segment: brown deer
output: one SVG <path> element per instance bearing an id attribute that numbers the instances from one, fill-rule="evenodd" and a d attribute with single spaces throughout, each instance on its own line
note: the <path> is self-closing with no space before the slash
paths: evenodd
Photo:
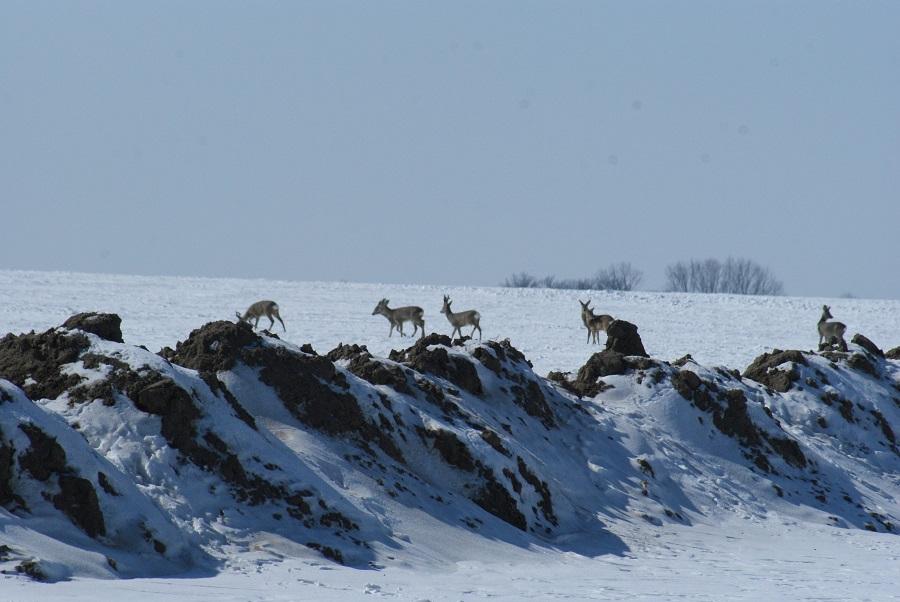
<path id="1" fill-rule="evenodd" d="M 279 321 L 286 333 L 286 328 L 279 314 L 279 308 L 278 304 L 270 300 L 262 300 L 251 304 L 242 316 L 238 311 L 236 314 L 239 322 L 244 322 L 249 324 L 250 320 L 254 320 L 253 329 L 257 328 L 259 319 L 264 316 L 270 320 L 270 330 L 274 325 L 274 321 L 273 317 Z"/>
<path id="2" fill-rule="evenodd" d="M 454 327 L 451 336 L 451 341 L 457 331 L 462 338 L 462 333 L 461 328 L 464 326 L 473 326 L 470 336 L 474 336 L 476 328 L 479 333 L 479 341 L 482 337 L 482 331 L 480 327 L 480 313 L 475 310 L 470 310 L 454 313 L 451 308 L 452 302 L 446 294 L 443 298 L 443 307 L 440 313 L 444 313 L 450 323 Z"/>
<path id="3" fill-rule="evenodd" d="M 590 307 L 591 300 L 585 302 L 579 301 L 582 309 L 581 316 L 584 324 L 587 329 L 588 333 L 587 343 L 590 343 L 592 338 L 594 343 L 599 344 L 599 333 L 601 330 L 605 332 L 614 319 L 613 317 L 605 314 L 595 315 Z"/>
<path id="4" fill-rule="evenodd" d="M 411 336 L 415 336 L 417 329 L 421 328 L 420 338 L 425 336 L 425 325 L 423 317 L 424 311 L 421 307 L 415 306 L 409 306 L 392 309 L 388 307 L 389 299 L 381 299 L 372 313 L 372 315 L 380 314 L 384 316 L 388 319 L 390 324 L 389 337 L 392 336 L 393 331 L 396 327 L 402 337 L 404 336 L 403 327 L 403 323 L 408 321 L 414 323 L 414 331 Z"/>
<path id="5" fill-rule="evenodd" d="M 843 336 L 846 330 L 846 325 L 840 322 L 828 322 L 827 320 L 833 318 L 829 306 L 823 304 L 823 310 L 822 315 L 817 325 L 820 338 L 818 347 L 822 348 L 823 342 L 826 344 L 839 343 L 842 350 L 846 350 L 847 346 Z"/>

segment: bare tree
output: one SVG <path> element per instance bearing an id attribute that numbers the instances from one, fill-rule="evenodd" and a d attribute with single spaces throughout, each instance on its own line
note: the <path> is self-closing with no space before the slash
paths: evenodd
<path id="1" fill-rule="evenodd" d="M 643 279 L 643 273 L 628 262 L 620 262 L 599 270 L 594 276 L 570 279 L 563 279 L 550 275 L 540 278 L 535 277 L 525 272 L 516 273 L 508 277 L 501 286 L 513 288 L 540 288 L 586 290 L 620 290 L 629 291 L 635 289 Z"/>
<path id="2" fill-rule="evenodd" d="M 687 264 L 682 261 L 666 266 L 666 272 L 667 286 L 668 290 L 675 292 L 688 292 L 691 290 L 690 285 L 690 270 Z"/>
<path id="3" fill-rule="evenodd" d="M 505 280 L 502 286 L 512 288 L 534 288 L 539 286 L 537 278 L 525 272 L 521 272 L 519 273 L 515 273 Z"/>
<path id="4" fill-rule="evenodd" d="M 598 271 L 594 278 L 595 288 L 600 289 L 630 291 L 637 287 L 643 279 L 643 273 L 628 262 L 620 262 Z"/>
<path id="5" fill-rule="evenodd" d="M 783 285 L 769 270 L 748 259 L 742 258 L 729 258 L 724 262 L 715 259 L 680 261 L 666 267 L 667 287 L 670 291 L 688 292 L 721 293 L 757 295 L 778 295 L 783 293 Z"/>
<path id="6" fill-rule="evenodd" d="M 722 292 L 720 289 L 720 281 L 722 266 L 718 260 L 714 259 L 709 259 L 702 261 L 691 260 L 690 265 L 691 280 L 693 290 L 697 292 L 708 293 Z"/>
<path id="7" fill-rule="evenodd" d="M 722 292 L 756 295 L 777 295 L 783 292 L 782 283 L 775 278 L 773 274 L 761 266 L 747 259 L 741 258 L 728 258 L 722 268 Z"/>

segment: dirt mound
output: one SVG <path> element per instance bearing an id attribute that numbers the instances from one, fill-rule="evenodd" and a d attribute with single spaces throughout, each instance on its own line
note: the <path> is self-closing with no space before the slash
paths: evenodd
<path id="1" fill-rule="evenodd" d="M 780 456 L 789 464 L 797 468 L 807 467 L 807 460 L 796 441 L 787 437 L 774 436 L 758 426 L 750 416 L 746 397 L 742 389 L 726 389 L 709 380 L 704 380 L 690 370 L 680 370 L 671 377 L 672 386 L 682 396 L 699 409 L 712 415 L 713 425 L 722 433 L 739 441 L 745 448 L 744 455 L 763 471 L 771 473 L 775 471 L 766 455 L 774 452 Z"/>
<path id="2" fill-rule="evenodd" d="M 885 356 L 884 352 L 873 343 L 870 339 L 859 333 L 856 333 L 851 340 L 851 343 L 858 345 L 871 354 L 880 358 L 884 358 Z"/>
<path id="3" fill-rule="evenodd" d="M 190 333 L 188 339 L 177 343 L 175 349 L 165 348 L 159 352 L 161 356 L 175 364 L 202 372 L 214 372 L 231 369 L 240 358 L 242 349 L 260 342 L 260 338 L 246 322 L 217 321 L 208 323 Z"/>
<path id="4" fill-rule="evenodd" d="M 90 344 L 87 338 L 82 334 L 52 329 L 40 334 L 32 333 L 20 335 L 9 334 L 0 340 L 0 377 L 9 380 L 24 390 L 30 399 L 55 399 L 65 390 L 78 384 L 82 378 L 72 374 L 64 375 L 59 372 L 60 366 L 74 362 Z"/>
<path id="5" fill-rule="evenodd" d="M 548 375 L 548 379 L 558 383 L 565 389 L 582 397 L 593 397 L 611 387 L 600 379 L 606 376 L 624 374 L 631 367 L 624 354 L 609 349 L 593 354 L 579 370 L 574 380 L 567 378 L 568 373 L 552 372 Z"/>
<path id="6" fill-rule="evenodd" d="M 444 379 L 475 395 L 482 395 L 484 391 L 474 364 L 466 359 L 451 356 L 445 347 L 450 347 L 451 343 L 449 337 L 433 333 L 421 339 L 411 347 L 401 351 L 394 350 L 390 354 L 390 359 L 397 362 L 402 363 L 417 371 L 434 375 Z"/>
<path id="7" fill-rule="evenodd" d="M 387 454 L 399 462 L 404 462 L 402 454 L 392 439 L 374 424 L 368 421 L 359 406 L 355 397 L 347 391 L 349 387 L 345 378 L 327 357 L 297 354 L 283 348 L 259 346 L 244 349 L 241 358 L 246 364 L 260 368 L 260 380 L 274 389 L 286 407 L 297 419 L 311 427 L 331 435 L 356 434 L 365 442 L 374 442 Z"/>
<path id="8" fill-rule="evenodd" d="M 120 343 L 124 343 L 121 330 L 121 318 L 116 314 L 89 312 L 74 315 L 67 319 L 62 325 L 65 328 L 80 330 L 94 334 L 105 340 Z"/>
<path id="9" fill-rule="evenodd" d="M 351 359 L 363 353 L 369 354 L 368 350 L 365 345 L 347 344 L 340 343 L 337 347 L 326 353 L 325 357 L 331 361 L 334 362 L 345 359 Z"/>
<path id="10" fill-rule="evenodd" d="M 639 356 L 648 357 L 639 335 L 637 326 L 629 322 L 622 320 L 615 320 L 608 326 L 607 333 L 606 350 L 620 353 L 627 356 Z"/>
<path id="11" fill-rule="evenodd" d="M 793 367 L 789 369 L 777 369 L 780 365 L 790 362 L 802 365 L 808 365 L 802 352 L 795 350 L 784 351 L 776 349 L 769 353 L 765 353 L 757 357 L 745 371 L 743 376 L 760 383 L 776 391 L 784 393 L 790 390 L 793 382 L 797 381 L 801 375 Z"/>
<path id="12" fill-rule="evenodd" d="M 326 358 L 330 361 L 348 360 L 347 369 L 356 376 L 374 385 L 386 385 L 397 391 L 412 395 L 413 391 L 408 384 L 403 368 L 399 366 L 383 362 L 375 358 L 370 354 L 365 346 L 342 344 L 326 354 Z"/>

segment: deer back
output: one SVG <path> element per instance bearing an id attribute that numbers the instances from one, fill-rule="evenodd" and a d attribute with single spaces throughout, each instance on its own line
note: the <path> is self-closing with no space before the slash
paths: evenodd
<path id="1" fill-rule="evenodd" d="M 421 307 L 415 306 L 406 306 L 390 310 L 387 310 L 391 313 L 393 320 L 412 321 L 416 319 L 421 319 L 425 311 Z"/>
<path id="2" fill-rule="evenodd" d="M 271 300 L 262 300 L 254 303 L 249 306 L 244 315 L 244 318 L 251 318 L 269 315 L 273 310 L 277 308 L 277 304 Z"/>

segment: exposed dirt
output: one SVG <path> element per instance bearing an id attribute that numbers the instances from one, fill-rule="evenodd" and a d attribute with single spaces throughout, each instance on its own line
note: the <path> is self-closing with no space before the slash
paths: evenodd
<path id="1" fill-rule="evenodd" d="M 792 367 L 788 369 L 780 369 L 776 367 L 789 362 L 802 365 L 808 365 L 802 352 L 795 350 L 782 351 L 777 349 L 769 353 L 765 353 L 757 357 L 745 371 L 743 376 L 760 383 L 778 392 L 786 392 L 790 390 L 794 382 L 798 380 L 800 376 L 798 371 Z"/>
<path id="2" fill-rule="evenodd" d="M 848 357 L 846 362 L 848 367 L 855 370 L 864 372 L 872 376 L 878 376 L 878 373 L 874 364 L 862 354 L 858 353 L 853 353 Z"/>
<path id="3" fill-rule="evenodd" d="M 559 373 L 548 374 L 548 378 L 558 383 L 565 389 L 582 397 L 593 397 L 610 387 L 600 379 L 605 376 L 625 374 L 628 368 L 623 354 L 612 350 L 605 350 L 600 352 L 593 354 L 579 370 L 575 379 L 570 381 L 565 374 Z"/>
<path id="4" fill-rule="evenodd" d="M 519 473 L 526 482 L 530 484 L 542 499 L 538 502 L 538 506 L 548 521 L 555 526 L 558 525 L 558 519 L 554 513 L 551 494 L 546 482 L 539 479 L 536 474 L 531 471 L 523 459 L 517 455 L 517 465 Z"/>
<path id="5" fill-rule="evenodd" d="M 415 345 L 402 351 L 392 351 L 390 355 L 391 360 L 404 364 L 419 372 L 429 373 L 444 379 L 475 395 L 483 395 L 483 387 L 474 364 L 466 359 L 451 356 L 445 347 L 450 347 L 450 339 L 444 335 L 433 334 L 420 339 Z M 438 346 L 430 350 L 428 346 Z"/>
<path id="6" fill-rule="evenodd" d="M 63 375 L 59 370 L 62 365 L 77 361 L 81 353 L 89 347 L 89 341 L 83 334 L 50 329 L 40 334 L 32 333 L 20 335 L 8 334 L 0 340 L 0 377 L 9 380 L 24 390 L 27 396 L 32 400 L 45 399 L 56 399 L 64 391 L 78 384 L 82 379 L 75 374 Z"/>
<path id="7" fill-rule="evenodd" d="M 613 320 L 607 329 L 607 333 L 606 350 L 617 352 L 627 356 L 639 356 L 648 357 L 638 332 L 637 326 L 629 322 L 622 320 Z"/>
<path id="8" fill-rule="evenodd" d="M 860 333 L 856 333 L 851 339 L 851 343 L 861 346 L 868 352 L 880 358 L 885 358 L 885 353 L 879 348 L 869 339 Z"/>
<path id="9" fill-rule="evenodd" d="M 260 379 L 276 391 L 287 409 L 304 424 L 333 436 L 355 433 L 365 442 L 374 442 L 387 454 L 401 463 L 405 461 L 397 445 L 382 429 L 366 418 L 354 397 L 346 391 L 348 386 L 345 378 L 327 357 L 293 353 L 283 348 L 257 346 L 244 349 L 240 358 L 249 365 L 260 367 Z"/>
<path id="10" fill-rule="evenodd" d="M 188 339 L 177 343 L 174 351 L 168 348 L 161 351 L 160 355 L 175 364 L 202 372 L 215 372 L 231 369 L 240 358 L 242 349 L 260 342 L 260 337 L 255 333 L 250 325 L 243 322 L 217 321 L 208 323 L 190 333 Z"/>
<path id="11" fill-rule="evenodd" d="M 519 385 L 514 385 L 509 389 L 514 396 L 514 402 L 524 410 L 529 415 L 539 419 L 546 428 L 552 428 L 556 426 L 556 421 L 553 412 L 544 395 L 539 383 L 533 380 L 522 378 Z"/>
<path id="12" fill-rule="evenodd" d="M 80 330 L 94 334 L 105 340 L 120 343 L 124 343 L 121 330 L 121 318 L 116 314 L 89 312 L 74 315 L 67 319 L 61 326 L 65 328 Z"/>
<path id="13" fill-rule="evenodd" d="M 516 503 L 506 488 L 504 487 L 492 476 L 479 491 L 472 500 L 487 512 L 524 531 L 527 529 L 527 523 L 524 515 L 520 512 Z"/>
<path id="14" fill-rule="evenodd" d="M 51 497 L 54 506 L 91 537 L 95 538 L 106 534 L 105 523 L 94 486 L 89 480 L 76 476 L 74 469 L 68 466 L 65 452 L 54 437 L 48 435 L 35 425 L 28 423 L 23 423 L 18 426 L 29 437 L 30 447 L 20 456 L 19 464 L 39 481 L 46 482 L 55 474 L 57 478 L 60 491 Z"/>

